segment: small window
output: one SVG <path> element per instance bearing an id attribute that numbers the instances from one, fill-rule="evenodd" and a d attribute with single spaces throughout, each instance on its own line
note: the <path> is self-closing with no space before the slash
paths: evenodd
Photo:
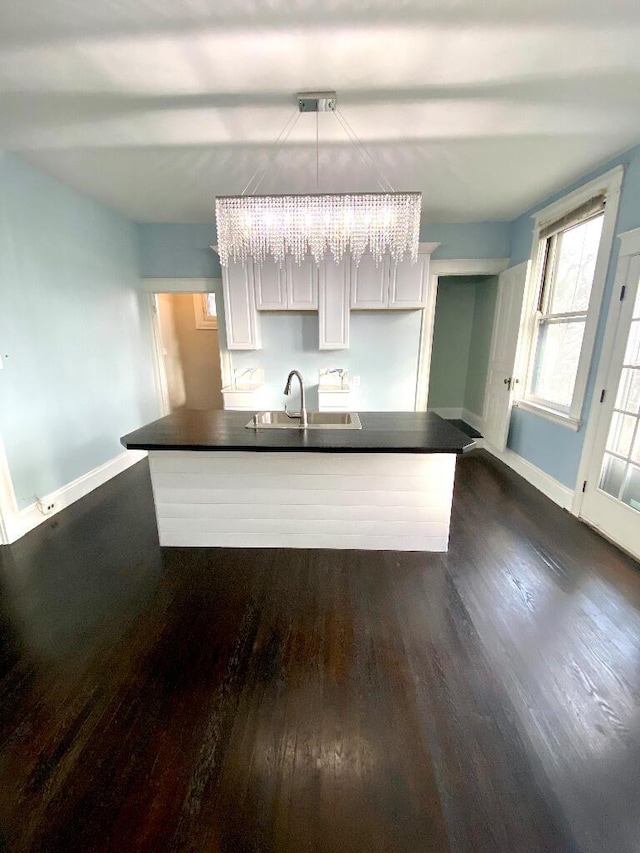
<path id="1" fill-rule="evenodd" d="M 199 293 L 194 295 L 194 308 L 195 312 L 196 328 L 201 329 L 218 329 L 217 319 L 216 300 L 214 293 Z"/>
<path id="2" fill-rule="evenodd" d="M 521 397 L 516 404 L 574 429 L 579 429 L 614 230 L 623 171 L 618 167 L 564 199 L 540 211 L 536 219 L 532 252 L 532 268 L 523 310 L 518 359 L 525 381 L 521 383 Z"/>

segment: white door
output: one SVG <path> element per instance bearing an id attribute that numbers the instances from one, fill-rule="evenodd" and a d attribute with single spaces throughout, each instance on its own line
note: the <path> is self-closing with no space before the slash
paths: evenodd
<path id="1" fill-rule="evenodd" d="M 609 371 L 603 388 L 598 387 L 595 392 L 600 400 L 595 438 L 585 484 L 580 516 L 622 547 L 640 559 L 640 287 L 640 254 L 627 259 L 628 271 L 619 299 L 614 295 L 610 311 L 610 320 L 615 330 Z"/>
<path id="2" fill-rule="evenodd" d="M 524 291 L 529 264 L 524 262 L 503 272 L 499 275 L 498 297 L 495 311 L 484 407 L 484 436 L 487 442 L 498 451 L 504 450 L 506 446 L 514 391 L 519 379 L 514 373 L 521 320 Z"/>

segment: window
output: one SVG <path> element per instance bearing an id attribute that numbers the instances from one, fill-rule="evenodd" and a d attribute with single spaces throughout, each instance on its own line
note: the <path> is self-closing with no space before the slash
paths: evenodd
<path id="1" fill-rule="evenodd" d="M 530 387 L 531 396 L 543 403 L 570 411 L 573 397 L 602 228 L 604 211 L 585 221 L 567 228 L 546 239 L 544 250 L 545 259 L 537 309 L 535 346 Z"/>
<path id="2" fill-rule="evenodd" d="M 524 308 L 521 343 L 525 361 L 523 397 L 517 404 L 572 427 L 579 427 L 616 215 L 622 169 L 617 169 L 558 204 L 538 214 L 534 231 L 533 271 Z"/>
<path id="3" fill-rule="evenodd" d="M 217 318 L 216 299 L 214 293 L 196 293 L 194 296 L 194 307 L 197 329 L 218 329 Z"/>

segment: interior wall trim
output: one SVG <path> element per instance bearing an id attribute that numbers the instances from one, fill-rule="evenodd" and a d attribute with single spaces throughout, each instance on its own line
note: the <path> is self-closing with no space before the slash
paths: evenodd
<path id="1" fill-rule="evenodd" d="M 160 278 L 156 277 L 142 277 L 142 290 L 146 292 L 155 293 L 205 293 L 222 289 L 222 278 L 197 278 L 175 277 Z"/>
<path id="2" fill-rule="evenodd" d="M 439 416 L 445 419 L 463 419 L 463 415 L 464 409 L 456 407 L 441 407 L 439 408 L 434 408 L 430 410 Z"/>
<path id="3" fill-rule="evenodd" d="M 428 396 L 434 325 L 435 321 L 436 299 L 439 275 L 498 275 L 509 267 L 509 258 L 491 258 L 489 259 L 470 259 L 430 260 L 429 279 L 426 305 L 422 312 L 422 318 L 418 358 L 418 366 L 416 383 L 415 406 L 415 411 L 426 411 L 428 407 Z"/>
<path id="4" fill-rule="evenodd" d="M 19 511 L 5 514 L 4 519 L 7 537 L 7 544 L 11 544 L 73 503 L 147 456 L 147 451 L 127 450 L 117 456 L 40 499 L 40 504 L 46 505 L 53 504 L 53 509 L 45 514 L 39 509 L 38 503 L 34 503 Z"/>
<path id="5" fill-rule="evenodd" d="M 2 439 L 0 437 L 0 545 L 6 544 L 10 543 L 7 519 L 17 512 L 17 507 L 14 490 L 9 467 Z"/>
<path id="6" fill-rule="evenodd" d="M 461 419 L 470 426 L 482 433 L 484 429 L 484 422 L 483 417 L 475 413 L 468 409 L 464 408 L 462 411 Z"/>
<path id="7" fill-rule="evenodd" d="M 564 509 L 570 511 L 574 497 L 574 491 L 557 480 L 513 451 L 508 448 L 501 452 L 485 442 L 482 443 L 488 452 L 504 463 L 559 506 Z"/>

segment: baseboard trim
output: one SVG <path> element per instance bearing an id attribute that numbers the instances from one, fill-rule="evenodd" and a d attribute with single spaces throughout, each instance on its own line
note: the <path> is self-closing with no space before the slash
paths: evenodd
<path id="1" fill-rule="evenodd" d="M 555 503 L 562 508 L 570 511 L 574 497 L 574 491 L 557 480 L 513 451 L 508 448 L 501 452 L 483 442 L 485 449 L 521 476 Z"/>
<path id="2" fill-rule="evenodd" d="M 461 408 L 435 408 L 430 410 L 434 412 L 434 413 L 445 419 L 462 419 L 463 414 L 464 410 Z"/>
<path id="3" fill-rule="evenodd" d="M 483 434 L 484 422 L 482 417 L 467 409 L 463 409 L 462 412 L 461 419 L 466 423 L 481 433 Z"/>
<path id="4" fill-rule="evenodd" d="M 482 417 L 465 408 L 435 408 L 430 410 L 445 419 L 450 419 L 462 420 L 470 426 L 482 433 L 484 424 Z"/>
<path id="5" fill-rule="evenodd" d="M 146 451 L 136 450 L 128 450 L 90 471 L 68 484 L 40 499 L 41 505 L 53 504 L 54 508 L 45 514 L 39 508 L 38 503 L 34 503 L 15 513 L 8 513 L 4 519 L 8 541 L 11 544 L 39 525 L 80 499 L 147 456 Z"/>

